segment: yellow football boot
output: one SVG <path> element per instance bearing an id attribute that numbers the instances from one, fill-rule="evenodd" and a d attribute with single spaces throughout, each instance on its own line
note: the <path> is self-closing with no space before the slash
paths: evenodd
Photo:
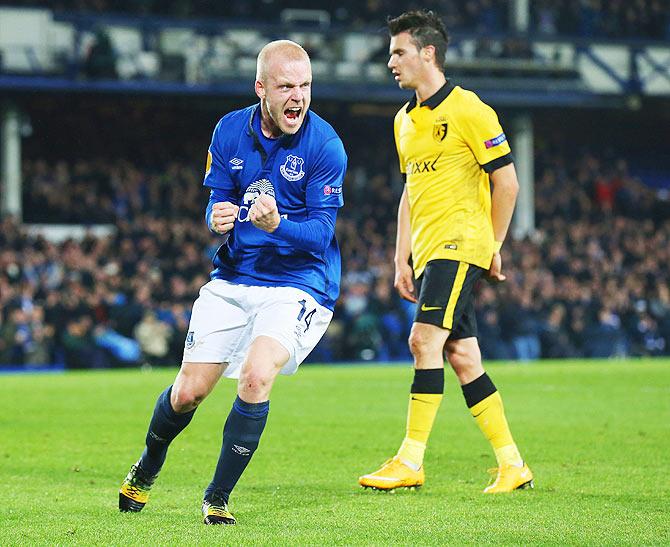
<path id="1" fill-rule="evenodd" d="M 209 525 L 236 525 L 236 520 L 228 508 L 227 502 L 218 499 L 214 500 L 203 500 L 202 511 L 204 519 L 204 524 Z"/>
<path id="2" fill-rule="evenodd" d="M 132 466 L 127 476 L 124 480 L 119 491 L 119 508 L 121 512 L 140 512 L 148 500 L 150 489 L 158 475 L 150 476 L 140 467 L 139 461 Z"/>
<path id="3" fill-rule="evenodd" d="M 532 472 L 524 461 L 524 465 L 520 467 L 513 465 L 503 465 L 498 468 L 491 469 L 491 472 L 496 474 L 495 480 L 482 491 L 486 494 L 505 493 L 520 489 L 534 488 L 533 476 Z"/>
<path id="4" fill-rule="evenodd" d="M 386 461 L 378 471 L 359 477 L 359 483 L 362 487 L 388 491 L 398 488 L 417 488 L 422 486 L 425 481 L 425 476 L 423 466 L 417 471 L 411 468 L 402 461 L 397 455 Z"/>

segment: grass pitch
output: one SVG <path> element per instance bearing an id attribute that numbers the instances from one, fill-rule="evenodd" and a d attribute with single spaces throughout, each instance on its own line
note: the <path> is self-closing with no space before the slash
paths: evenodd
<path id="1" fill-rule="evenodd" d="M 273 392 L 269 421 L 259 449 L 234 493 L 230 505 L 238 520 L 238 527 L 204 527 L 199 513 L 202 491 L 209 481 L 218 456 L 222 427 L 235 393 L 235 383 L 224 379 L 196 414 L 193 422 L 174 443 L 150 501 L 141 514 L 120 514 L 117 510 L 117 490 L 131 463 L 138 458 L 156 395 L 173 379 L 176 370 L 95 372 L 0 376 L 0 541 L 1 545 L 70 544 L 187 544 L 481 544 L 653 544 L 670 543 L 670 361 L 544 363 L 535 365 L 490 365 L 489 372 L 501 391 L 515 438 L 536 476 L 535 490 L 491 497 L 480 494 L 495 459 L 469 415 L 453 375 L 448 376 L 445 400 L 439 413 L 426 458 L 427 485 L 419 491 L 388 494 L 359 489 L 356 477 L 372 470 L 393 454 L 402 439 L 411 373 L 409 366 L 305 367 L 293 378 L 280 377 Z"/>

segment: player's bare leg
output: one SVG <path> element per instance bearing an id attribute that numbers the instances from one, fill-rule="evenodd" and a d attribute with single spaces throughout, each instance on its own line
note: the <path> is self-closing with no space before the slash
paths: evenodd
<path id="1" fill-rule="evenodd" d="M 132 466 L 119 491 L 119 509 L 124 512 L 140 512 L 147 502 L 150 490 L 165 460 L 169 444 L 190 422 L 197 407 L 213 389 L 225 368 L 225 364 L 203 363 L 183 363 L 173 385 L 169 386 L 158 398 L 147 434 L 145 450 L 137 463 Z"/>
<path id="2" fill-rule="evenodd" d="M 225 424 L 221 454 L 212 480 L 205 493 L 202 509 L 205 524 L 216 525 L 232 525 L 237 522 L 228 508 L 229 496 L 257 448 L 266 423 L 269 410 L 269 395 L 277 375 L 290 357 L 289 351 L 277 341 L 267 336 L 260 336 L 252 342 L 242 369 L 238 385 L 238 395 Z"/>
<path id="3" fill-rule="evenodd" d="M 421 487 L 425 480 L 423 461 L 428 439 L 443 396 L 444 382 L 443 348 L 450 331 L 427 323 L 414 322 L 409 339 L 409 346 L 415 362 L 415 375 L 411 390 L 408 412 L 406 435 L 396 455 L 383 464 L 379 470 L 359 478 L 359 485 L 382 490 L 391 490 L 401 487 Z"/>
<path id="4" fill-rule="evenodd" d="M 250 403 L 264 402 L 268 400 L 274 382 L 281 369 L 287 362 L 290 356 L 286 348 L 276 340 L 267 336 L 258 336 L 251 345 L 242 369 L 238 385 L 238 395 L 244 400 Z"/>
<path id="5" fill-rule="evenodd" d="M 170 401 L 172 406 L 176 413 L 181 414 L 194 410 L 211 392 L 217 384 L 227 365 L 226 363 L 183 363 L 173 385 Z"/>
<path id="6" fill-rule="evenodd" d="M 498 465 L 494 482 L 485 489 L 484 493 L 495 493 L 508 492 L 533 486 L 533 473 L 523 461 L 511 434 L 504 412 L 502 400 L 495 386 L 486 373 L 482 365 L 480 349 L 476 337 L 455 340 L 448 340 L 445 346 L 446 357 L 457 376 L 461 384 L 466 403 L 480 429 L 490 443 L 495 453 Z"/>

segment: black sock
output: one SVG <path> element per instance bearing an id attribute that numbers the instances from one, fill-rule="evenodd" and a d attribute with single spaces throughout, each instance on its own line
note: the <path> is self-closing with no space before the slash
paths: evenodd
<path id="1" fill-rule="evenodd" d="M 227 419 L 224 427 L 222 448 L 217 466 L 212 481 L 205 491 L 205 499 L 209 501 L 213 498 L 222 499 L 227 502 L 231 492 L 243 473 L 258 445 L 267 420 L 269 409 L 269 401 L 258 403 L 247 403 L 237 397 Z"/>
<path id="2" fill-rule="evenodd" d="M 410 390 L 412 394 L 444 394 L 444 368 L 440 368 L 438 369 L 415 369 L 413 382 Z"/>
<path id="3" fill-rule="evenodd" d="M 495 386 L 486 372 L 483 373 L 483 374 L 471 382 L 461 386 L 464 398 L 469 409 L 471 408 L 497 391 Z"/>
<path id="4" fill-rule="evenodd" d="M 172 407 L 170 401 L 172 386 L 170 386 L 158 397 L 146 437 L 146 446 L 140 460 L 140 466 L 148 474 L 155 475 L 159 472 L 166 458 L 168 447 L 171 442 L 189 423 L 195 413 L 195 409 L 187 413 L 177 414 Z"/>

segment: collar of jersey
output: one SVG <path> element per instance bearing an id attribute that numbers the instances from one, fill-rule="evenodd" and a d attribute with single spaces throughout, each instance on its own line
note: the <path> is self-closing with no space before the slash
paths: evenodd
<path id="1" fill-rule="evenodd" d="M 448 96 L 454 88 L 454 86 L 448 79 L 445 84 L 434 94 L 420 104 L 421 107 L 426 106 L 433 109 L 440 105 Z M 408 114 L 417 104 L 416 94 L 415 93 L 405 109 Z"/>
<path id="2" fill-rule="evenodd" d="M 308 121 L 309 111 L 306 114 L 306 115 L 302 125 L 298 132 L 292 135 L 284 134 L 277 139 L 277 140 L 283 144 L 290 145 L 294 137 L 302 131 Z M 254 136 L 258 139 L 256 132 L 253 127 L 253 120 L 256 113 L 261 103 L 255 105 L 252 109 L 247 125 L 246 131 L 249 136 Z"/>

